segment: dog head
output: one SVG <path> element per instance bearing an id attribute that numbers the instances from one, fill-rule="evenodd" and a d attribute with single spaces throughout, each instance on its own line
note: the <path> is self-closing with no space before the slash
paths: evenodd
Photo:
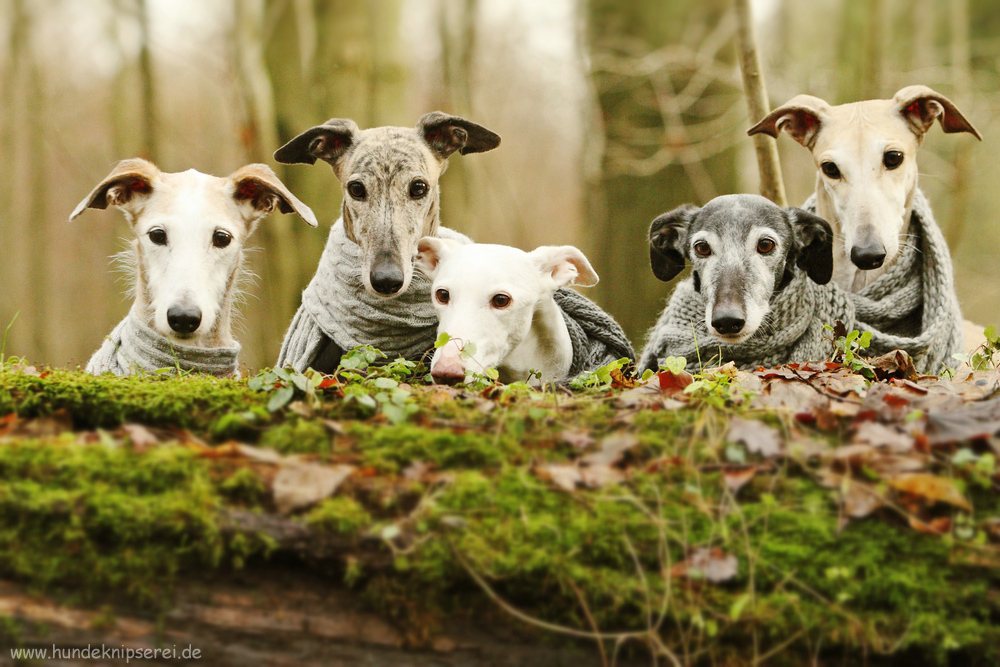
<path id="1" fill-rule="evenodd" d="M 832 231 L 827 221 L 800 209 L 783 209 L 758 195 L 729 195 L 715 198 L 702 208 L 686 205 L 655 218 L 650 227 L 650 258 L 654 275 L 665 282 L 673 278 L 691 261 L 694 288 L 705 296 L 705 326 L 726 343 L 738 343 L 752 336 L 760 327 L 769 311 L 771 296 L 786 286 L 797 268 L 804 270 L 811 279 L 820 284 L 828 283 L 832 274 Z"/>
<path id="2" fill-rule="evenodd" d="M 918 178 L 916 154 L 925 134 L 937 119 L 946 133 L 967 132 L 981 139 L 978 132 L 949 99 L 924 86 L 910 86 L 900 90 L 890 100 L 872 100 L 835 106 L 813 96 L 799 95 L 775 110 L 749 130 L 748 134 L 765 133 L 775 138 L 783 130 L 812 152 L 817 169 L 817 197 L 829 201 L 844 239 L 843 254 L 860 270 L 872 270 L 892 261 L 899 252 L 901 234 L 912 210 L 912 201 Z"/>
<path id="3" fill-rule="evenodd" d="M 318 225 L 313 212 L 286 189 L 268 166 L 260 164 L 246 165 L 227 177 L 215 177 L 192 170 L 179 173 L 164 173 L 151 163 L 140 158 L 121 161 L 72 212 L 71 221 L 88 208 L 106 209 L 110 204 L 123 211 L 136 237 L 133 244 L 136 301 L 143 316 L 161 334 L 186 344 L 207 346 L 218 342 L 220 325 L 226 324 L 233 296 L 236 274 L 241 265 L 243 244 L 262 218 L 276 208 L 284 213 L 296 213 L 312 226 Z"/>
<path id="4" fill-rule="evenodd" d="M 526 339 L 534 324 L 539 304 L 545 300 L 551 300 L 556 290 L 570 284 L 589 286 L 596 284 L 599 278 L 582 252 L 571 246 L 543 246 L 529 253 L 509 246 L 483 244 L 460 244 L 434 237 L 426 237 L 420 240 L 415 264 L 420 271 L 432 279 L 431 296 L 439 318 L 438 332 L 450 335 L 449 342 L 436 350 L 431 362 L 431 374 L 439 382 L 449 383 L 463 381 L 467 370 L 478 372 L 497 367 Z M 539 347 L 551 356 L 560 353 L 554 332 L 548 331 L 539 323 Z"/>
<path id="5" fill-rule="evenodd" d="M 415 128 L 383 127 L 360 130 L 353 120 L 334 119 L 305 131 L 274 153 L 277 162 L 314 164 L 320 158 L 331 165 L 343 188 L 342 216 L 347 237 L 360 245 L 362 252 L 362 279 L 367 290 L 375 296 L 392 297 L 407 291 L 412 277 L 412 259 L 421 236 L 436 235 L 439 217 L 439 179 L 446 169 L 448 157 L 457 152 L 464 154 L 488 151 L 499 146 L 500 136 L 468 120 L 433 111 L 421 118 Z"/>

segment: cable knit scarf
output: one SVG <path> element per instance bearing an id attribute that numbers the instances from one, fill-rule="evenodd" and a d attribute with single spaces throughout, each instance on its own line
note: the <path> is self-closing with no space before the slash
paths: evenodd
<path id="1" fill-rule="evenodd" d="M 109 372 L 119 375 L 128 375 L 138 371 L 150 372 L 162 369 L 177 369 L 221 376 L 239 377 L 237 356 L 240 350 L 238 343 L 235 347 L 205 348 L 179 344 L 159 334 L 130 313 L 115 328 L 99 349 L 93 354 L 85 369 L 94 375 Z"/>
<path id="2" fill-rule="evenodd" d="M 954 364 L 953 355 L 964 350 L 964 340 L 961 312 L 955 289 L 952 265 L 948 247 L 924 194 L 919 189 L 915 192 L 910 227 L 911 241 L 902 246 L 899 254 L 882 276 L 859 292 L 850 294 L 853 310 L 854 329 L 872 332 L 872 341 L 868 353 L 876 356 L 897 349 L 905 350 L 913 359 L 918 372 L 939 373 L 943 365 Z M 802 207 L 815 213 L 815 194 Z"/>
<path id="3" fill-rule="evenodd" d="M 831 348 L 823 336 L 823 326 L 839 319 L 850 325 L 845 316 L 852 308 L 847 294 L 830 285 L 818 285 L 798 270 L 792 281 L 771 298 L 770 311 L 761 326 L 749 339 L 737 344 L 726 343 L 710 332 L 705 321 L 705 300 L 703 294 L 695 291 L 692 277 L 680 282 L 674 290 L 667 307 L 649 333 L 640 361 L 640 370 L 655 369 L 666 356 L 683 357 L 687 360 L 687 371 L 696 372 L 702 364 L 735 362 L 740 369 L 749 370 L 761 366 L 770 367 L 793 361 L 819 360 L 829 355 Z"/>
<path id="4" fill-rule="evenodd" d="M 407 291 L 394 299 L 382 299 L 371 295 L 364 288 L 361 275 L 361 249 L 346 237 L 341 219 L 333 225 L 315 275 L 303 293 L 302 303 L 287 331 L 277 362 L 278 367 L 289 365 L 301 371 L 310 365 L 325 342 L 329 340 L 345 351 L 364 344 L 372 345 L 392 359 L 400 357 L 416 361 L 433 348 L 436 337 L 437 317 L 430 299 L 431 280 L 415 271 Z M 570 290 L 558 290 L 554 298 L 563 312 L 573 345 L 573 358 L 570 377 L 623 357 L 635 358 L 634 352 L 621 327 L 607 314 L 586 298 Z M 471 244 L 469 238 L 451 229 L 439 227 L 438 236 Z"/>
<path id="5" fill-rule="evenodd" d="M 705 303 L 701 295 L 695 292 L 691 278 L 678 284 L 668 305 L 648 335 L 646 346 L 641 356 L 640 369 L 655 368 L 667 356 L 686 357 L 688 370 L 698 370 L 699 351 L 702 364 L 721 355 L 721 362 L 733 361 L 741 368 L 770 367 L 794 361 L 812 361 L 827 357 L 833 349 L 824 339 L 822 326 L 840 320 L 849 328 L 873 333 L 867 355 L 876 356 L 899 348 L 908 352 L 920 372 L 936 373 L 964 348 L 961 315 L 955 291 L 949 251 L 923 194 L 916 191 L 910 227 L 913 243 L 905 244 L 885 274 L 859 292 L 852 293 L 833 284 L 818 286 L 798 271 L 795 279 L 772 298 L 771 311 L 760 329 L 746 341 L 734 346 L 723 342 L 710 333 L 704 322 Z M 802 207 L 815 213 L 815 195 Z"/>

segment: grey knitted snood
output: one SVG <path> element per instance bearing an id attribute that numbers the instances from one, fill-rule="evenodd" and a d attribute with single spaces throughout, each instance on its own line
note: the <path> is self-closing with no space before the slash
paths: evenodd
<path id="1" fill-rule="evenodd" d="M 241 348 L 238 343 L 235 347 L 204 348 L 179 344 L 159 334 L 130 313 L 115 328 L 99 349 L 94 353 L 86 367 L 87 372 L 94 374 L 110 372 L 116 375 L 128 375 L 138 371 L 150 372 L 165 369 L 176 369 L 220 376 L 238 377 L 237 356 Z"/>
<path id="2" fill-rule="evenodd" d="M 328 339 L 344 351 L 360 345 L 371 345 L 385 353 L 390 360 L 400 357 L 417 361 L 433 348 L 436 337 L 437 317 L 430 299 L 431 280 L 418 272 L 414 273 L 408 290 L 395 299 L 381 299 L 366 292 L 362 281 L 360 247 L 346 237 L 342 220 L 338 220 L 333 226 L 315 275 L 303 293 L 302 303 L 287 331 L 277 362 L 278 367 L 289 365 L 301 372 L 311 364 Z M 634 352 L 620 326 L 607 314 L 586 298 L 570 290 L 558 290 L 554 298 L 564 314 L 573 344 L 572 376 L 622 357 L 634 358 Z M 469 238 L 451 229 L 439 227 L 438 236 L 464 243 L 472 243 Z"/>

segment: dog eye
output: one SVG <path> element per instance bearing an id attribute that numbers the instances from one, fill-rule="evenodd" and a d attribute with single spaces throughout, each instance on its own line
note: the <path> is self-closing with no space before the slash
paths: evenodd
<path id="1" fill-rule="evenodd" d="M 900 166 L 903 161 L 903 153 L 896 150 L 891 150 L 884 153 L 883 159 L 883 163 L 886 168 L 892 170 Z"/>
<path id="2" fill-rule="evenodd" d="M 217 248 L 225 248 L 232 242 L 232 235 L 223 230 L 216 230 L 213 235 L 212 240 L 213 245 Z"/>
<path id="3" fill-rule="evenodd" d="M 348 192 L 353 199 L 357 200 L 363 200 L 366 195 L 366 187 L 359 181 L 351 181 L 347 187 Z"/>
<path id="4" fill-rule="evenodd" d="M 829 161 L 821 163 L 821 169 L 825 175 L 832 179 L 841 179 L 841 174 L 839 169 L 835 163 Z"/>
<path id="5" fill-rule="evenodd" d="M 760 239 L 757 244 L 757 251 L 762 254 L 767 254 L 771 253 L 774 249 L 776 244 L 772 239 L 764 237 Z"/>
<path id="6" fill-rule="evenodd" d="M 424 197 L 428 193 L 429 187 L 425 181 L 418 179 L 410 183 L 409 192 L 409 196 L 413 199 L 419 199 Z"/>
<path id="7" fill-rule="evenodd" d="M 706 257 L 711 255 L 712 251 L 711 247 L 707 242 L 703 241 L 698 241 L 693 246 L 696 253 L 701 256 Z"/>
<path id="8" fill-rule="evenodd" d="M 150 241 L 156 245 L 165 246 L 167 243 L 167 236 L 165 230 L 158 228 L 156 228 L 149 231 L 148 234 Z"/>
<path id="9" fill-rule="evenodd" d="M 448 304 L 450 299 L 450 295 L 448 290 L 442 288 L 435 291 L 435 297 L 440 304 L 444 305 Z"/>
<path id="10" fill-rule="evenodd" d="M 492 307 L 496 309 L 502 309 L 506 308 L 511 304 L 512 300 L 511 296 L 505 293 L 497 293 L 492 297 L 490 302 Z"/>

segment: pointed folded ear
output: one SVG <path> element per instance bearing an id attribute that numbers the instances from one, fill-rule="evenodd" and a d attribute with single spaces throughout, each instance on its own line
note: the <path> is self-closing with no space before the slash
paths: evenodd
<path id="1" fill-rule="evenodd" d="M 806 147 L 811 149 L 815 143 L 821 125 L 828 116 L 829 104 L 820 98 L 808 95 L 798 95 L 773 111 L 747 131 L 748 135 L 764 133 L 772 137 L 777 138 L 779 132 L 783 130 L 799 143 Z"/>
<path id="2" fill-rule="evenodd" d="M 152 163 L 142 159 L 136 158 L 120 161 L 113 169 L 77 206 L 68 219 L 73 220 L 88 208 L 106 209 L 109 204 L 121 209 L 131 222 L 148 199 L 154 188 L 154 184 L 160 173 L 159 169 Z"/>
<path id="3" fill-rule="evenodd" d="M 701 208 L 687 204 L 659 216 L 652 221 L 649 231 L 650 260 L 653 273 L 660 280 L 665 282 L 671 280 L 684 269 L 686 258 L 686 244 L 687 230 Z"/>
<path id="4" fill-rule="evenodd" d="M 463 155 L 473 153 L 489 151 L 499 146 L 501 139 L 499 135 L 477 124 L 459 117 L 449 115 L 439 111 L 434 111 L 423 116 L 416 125 L 416 129 L 440 160 L 444 160 L 457 150 Z"/>
<path id="5" fill-rule="evenodd" d="M 831 281 L 833 270 L 833 233 L 830 225 L 825 219 L 799 208 L 788 208 L 787 212 L 794 232 L 796 252 L 796 265 L 806 273 L 816 283 L 822 285 Z"/>
<path id="6" fill-rule="evenodd" d="M 316 227 L 318 223 L 312 210 L 292 194 L 267 165 L 261 164 L 252 164 L 241 167 L 229 176 L 233 186 L 233 196 L 248 222 L 254 222 L 276 209 L 283 213 L 295 213 L 311 226 Z"/>
<path id="7" fill-rule="evenodd" d="M 529 253 L 543 275 L 552 278 L 556 288 L 563 287 L 570 284 L 588 287 L 598 284 L 599 278 L 586 256 L 575 246 L 542 246 Z"/>
<path id="8" fill-rule="evenodd" d="M 276 151 L 273 157 L 278 162 L 286 164 L 314 164 L 318 158 L 324 160 L 336 169 L 337 164 L 344 156 L 355 140 L 356 134 L 360 131 L 356 123 L 349 119 L 331 119 L 321 125 L 312 127 L 297 136 Z"/>
<path id="9" fill-rule="evenodd" d="M 433 278 L 436 274 L 442 259 L 452 250 L 461 245 L 458 241 L 431 236 L 423 236 L 418 243 L 417 252 L 413 262 L 414 268 L 429 278 Z"/>
<path id="10" fill-rule="evenodd" d="M 921 138 L 933 124 L 934 120 L 938 119 L 945 133 L 967 132 L 982 140 L 981 135 L 949 99 L 922 85 L 913 85 L 901 89 L 894 95 L 893 100 L 902 116 L 910 125 L 912 130 Z"/>

